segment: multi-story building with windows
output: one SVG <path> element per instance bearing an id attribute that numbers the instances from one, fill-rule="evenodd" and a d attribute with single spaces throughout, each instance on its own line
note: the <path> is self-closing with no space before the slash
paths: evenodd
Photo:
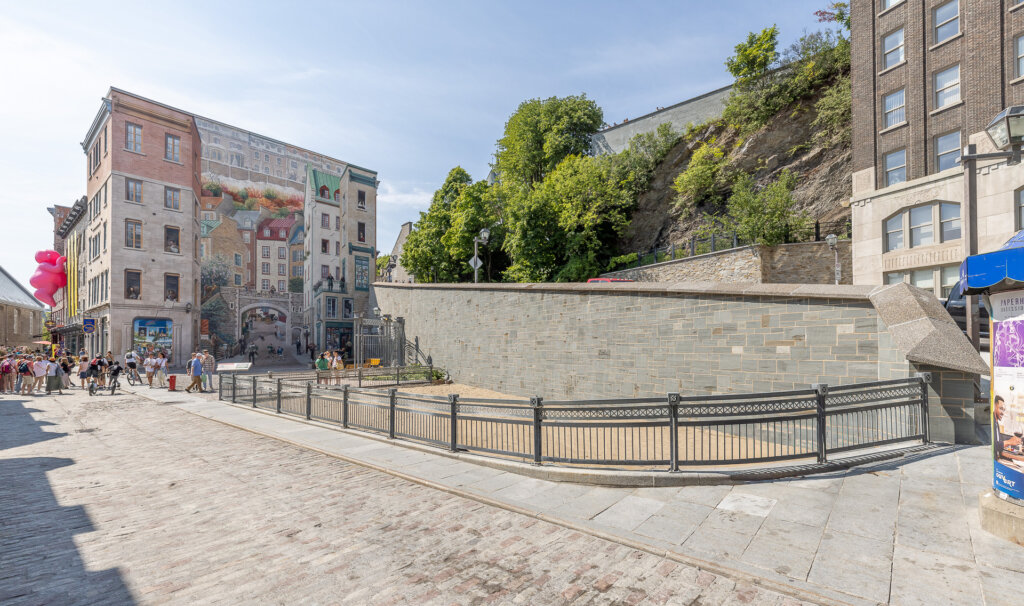
<path id="1" fill-rule="evenodd" d="M 95 320 L 95 332 L 85 334 L 85 346 L 91 353 L 111 351 L 119 355 L 130 349 L 163 349 L 171 356 L 172 364 L 182 363 L 197 345 L 199 321 L 199 244 L 200 138 L 191 114 L 111 87 L 81 145 L 87 157 L 87 204 L 81 219 L 84 255 L 79 268 L 79 290 L 85 294 L 81 318 Z"/>
<path id="2" fill-rule="evenodd" d="M 962 148 L 973 143 L 980 154 L 996 150 L 983 128 L 1006 106 L 1024 103 L 1024 0 L 853 0 L 852 4 L 853 220 L 853 282 L 871 284 L 905 281 L 947 297 L 958 278 L 958 265 L 965 256 L 965 182 L 960 160 Z M 1006 161 L 980 161 L 977 168 L 977 244 L 979 253 L 994 250 L 1024 225 L 1024 166 L 1008 166 Z"/>
<path id="3" fill-rule="evenodd" d="M 304 221 L 297 221 L 292 234 L 289 240 L 289 253 L 290 257 L 289 270 L 289 278 L 303 278 L 304 250 L 304 238 L 305 232 Z"/>
<path id="4" fill-rule="evenodd" d="M 55 224 L 54 233 L 56 250 L 66 257 L 65 271 L 67 276 L 67 285 L 53 294 L 56 304 L 51 310 L 50 319 L 54 321 L 55 327 L 50 331 L 56 343 L 62 343 L 69 351 L 78 352 L 85 343 L 82 328 L 83 291 L 79 288 L 84 274 L 85 238 L 84 234 L 87 223 L 82 220 L 88 210 L 88 199 L 82 196 L 66 213 L 61 213 L 61 221 Z"/>
<path id="5" fill-rule="evenodd" d="M 369 312 L 369 289 L 373 279 L 376 254 L 376 172 L 349 165 L 340 177 L 310 168 L 307 180 L 305 203 L 305 227 L 304 299 L 306 306 L 306 325 L 312 327 L 311 338 L 318 349 L 338 349 L 353 341 L 354 319 Z"/>
<path id="6" fill-rule="evenodd" d="M 292 216 L 287 218 L 266 219 L 259 223 L 256 232 L 256 243 L 257 257 L 254 264 L 257 268 L 256 277 L 258 290 L 263 291 L 287 292 L 289 260 L 289 241 L 292 230 L 296 221 Z"/>

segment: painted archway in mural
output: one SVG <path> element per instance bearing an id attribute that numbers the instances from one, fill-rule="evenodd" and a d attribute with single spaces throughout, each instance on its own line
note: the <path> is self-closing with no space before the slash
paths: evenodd
<path id="1" fill-rule="evenodd" d="M 239 312 L 239 339 L 245 342 L 246 346 L 255 345 L 260 356 L 286 354 L 293 345 L 290 338 L 291 328 L 289 324 L 291 319 L 288 312 L 274 305 L 257 303 L 242 308 Z"/>

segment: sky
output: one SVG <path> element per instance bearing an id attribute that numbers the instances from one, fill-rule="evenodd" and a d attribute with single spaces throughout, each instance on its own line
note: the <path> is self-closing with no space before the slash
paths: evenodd
<path id="1" fill-rule="evenodd" d="M 27 287 L 35 251 L 52 247 L 52 218 L 45 209 L 55 204 L 70 205 L 86 191 L 86 158 L 80 144 L 110 85 L 201 115 L 378 171 L 378 249 L 390 252 L 402 222 L 416 221 L 451 168 L 462 165 L 475 179 L 485 179 L 506 120 L 523 100 L 584 93 L 601 107 L 608 124 L 639 116 L 732 83 L 723 63 L 747 33 L 777 24 L 783 48 L 804 33 L 822 28 L 812 13 L 827 1 L 691 0 L 644 2 L 561 1 L 371 2 L 95 2 L 7 2 L 0 16 L 0 184 L 0 264 Z"/>

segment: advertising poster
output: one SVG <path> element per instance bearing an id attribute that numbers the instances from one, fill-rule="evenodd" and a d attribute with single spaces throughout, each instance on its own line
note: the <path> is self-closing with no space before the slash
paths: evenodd
<path id="1" fill-rule="evenodd" d="M 157 352 L 164 351 L 169 357 L 172 350 L 172 335 L 173 321 L 168 319 L 150 318 L 135 318 L 133 325 L 133 347 L 141 356 L 150 351 Z"/>
<path id="2" fill-rule="evenodd" d="M 993 488 L 1017 499 L 1024 499 L 1024 407 L 1024 290 L 990 295 L 993 325 L 992 338 L 992 428 L 994 465 Z"/>

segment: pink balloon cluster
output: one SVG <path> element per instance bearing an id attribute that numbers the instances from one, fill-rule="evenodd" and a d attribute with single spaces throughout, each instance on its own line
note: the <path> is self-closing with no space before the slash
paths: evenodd
<path id="1" fill-rule="evenodd" d="M 46 250 L 35 253 L 35 259 L 39 265 L 29 280 L 30 284 L 36 288 L 34 294 L 37 299 L 52 307 L 56 305 L 53 295 L 67 284 L 67 276 L 65 270 L 66 258 L 53 250 Z"/>

